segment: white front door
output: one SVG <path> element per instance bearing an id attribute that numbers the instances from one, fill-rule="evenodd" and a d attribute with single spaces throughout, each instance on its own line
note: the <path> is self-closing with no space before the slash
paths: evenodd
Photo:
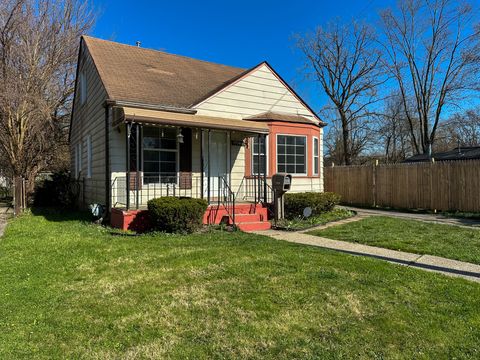
<path id="1" fill-rule="evenodd" d="M 204 196 L 208 197 L 208 177 L 210 174 L 210 199 L 218 197 L 219 182 L 221 177 L 225 177 L 227 181 L 229 180 L 228 173 L 228 165 L 230 148 L 228 140 L 229 138 L 229 133 L 222 131 L 211 131 L 209 132 L 205 132 L 203 139 L 204 159 Z"/>

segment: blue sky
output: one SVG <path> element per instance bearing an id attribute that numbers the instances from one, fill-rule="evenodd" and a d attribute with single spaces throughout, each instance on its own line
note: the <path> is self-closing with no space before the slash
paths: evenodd
<path id="1" fill-rule="evenodd" d="M 93 36 L 134 45 L 138 39 L 146 47 L 229 65 L 248 68 L 266 59 L 288 83 L 317 111 L 325 104 L 326 100 L 320 89 L 303 79 L 301 69 L 304 63 L 302 56 L 295 48 L 292 36 L 298 33 L 302 34 L 335 18 L 341 18 L 348 21 L 353 19 L 366 18 L 376 21 L 378 9 L 386 6 L 393 1 L 382 0 L 290 1 L 198 1 L 94 0 L 94 5 L 99 15 L 96 27 L 92 32 Z"/>

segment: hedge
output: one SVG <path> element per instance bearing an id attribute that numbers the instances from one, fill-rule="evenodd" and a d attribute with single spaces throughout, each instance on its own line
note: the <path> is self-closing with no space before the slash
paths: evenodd
<path id="1" fill-rule="evenodd" d="M 302 217 L 303 211 L 306 207 L 310 207 L 312 210 L 312 215 L 316 215 L 333 210 L 333 208 L 340 202 L 340 196 L 337 194 L 329 192 L 317 193 L 319 192 L 307 192 L 303 193 L 285 193 L 285 217 L 288 219 L 292 219 L 301 215 Z"/>
<path id="2" fill-rule="evenodd" d="M 34 206 L 39 207 L 48 207 L 67 208 L 69 209 L 77 207 L 81 188 L 80 183 L 70 178 L 69 174 L 65 172 L 53 173 L 50 179 L 46 179 L 39 182 L 35 185 L 34 200 Z"/>
<path id="3" fill-rule="evenodd" d="M 208 205 L 206 201 L 202 199 L 167 197 L 159 197 L 151 200 L 147 202 L 152 228 L 152 230 L 162 231 L 174 233 L 182 232 L 191 233 L 201 227 L 203 217 Z"/>

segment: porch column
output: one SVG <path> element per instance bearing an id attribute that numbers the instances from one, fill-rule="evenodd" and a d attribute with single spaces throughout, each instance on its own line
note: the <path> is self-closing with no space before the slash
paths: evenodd
<path id="1" fill-rule="evenodd" d="M 261 158 L 260 154 L 261 148 L 261 135 L 257 135 L 257 145 L 258 143 L 257 152 L 257 177 L 256 181 L 257 189 L 257 195 L 258 202 L 260 202 L 262 197 L 261 196 Z"/>
<path id="2" fill-rule="evenodd" d="M 201 177 L 200 190 L 201 194 L 201 198 L 204 199 L 204 167 L 205 163 L 204 158 L 204 142 L 203 129 L 199 129 L 200 135 L 200 163 Z"/>
<path id="3" fill-rule="evenodd" d="M 140 132 L 141 126 L 137 122 L 136 127 L 136 186 L 136 208 L 138 211 L 139 207 L 139 198 L 140 178 L 140 145 L 141 147 L 140 140 Z"/>
<path id="4" fill-rule="evenodd" d="M 263 168 L 264 166 L 263 178 L 264 184 L 263 182 L 264 201 L 264 203 L 267 203 L 268 199 L 267 192 L 267 170 L 268 172 L 267 165 L 267 152 L 268 154 L 267 147 L 267 137 L 264 133 L 263 137 L 264 147 L 265 145 L 264 153 L 264 157 Z"/>
<path id="5" fill-rule="evenodd" d="M 207 201 L 209 205 L 210 203 L 210 192 L 211 188 L 210 181 L 210 171 L 211 167 L 210 158 L 210 142 L 211 134 L 210 129 L 208 129 L 207 134 Z"/>
<path id="6" fill-rule="evenodd" d="M 126 123 L 126 210 L 130 210 L 130 142 L 131 130 L 132 124 L 130 123 Z"/>

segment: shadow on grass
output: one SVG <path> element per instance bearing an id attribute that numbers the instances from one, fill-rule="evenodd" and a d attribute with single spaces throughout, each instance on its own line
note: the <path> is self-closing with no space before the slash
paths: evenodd
<path id="1" fill-rule="evenodd" d="M 94 219 L 90 212 L 57 208 L 36 207 L 32 207 L 31 212 L 36 216 L 42 216 L 49 221 L 56 222 L 81 221 L 80 222 L 88 224 L 93 223 Z"/>

